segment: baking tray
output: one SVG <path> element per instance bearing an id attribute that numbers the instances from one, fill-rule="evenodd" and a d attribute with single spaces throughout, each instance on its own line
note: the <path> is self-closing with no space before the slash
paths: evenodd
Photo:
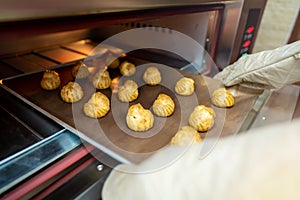
<path id="1" fill-rule="evenodd" d="M 41 139 L 34 135 L 34 133 L 20 122 L 21 121 L 16 120 L 12 115 L 0 106 L 0 126 L 1 130 L 0 139 L 0 161 L 35 143 L 41 140 Z"/>
<path id="2" fill-rule="evenodd" d="M 85 141 L 92 144 L 118 161 L 126 163 L 130 162 L 137 163 L 145 159 L 168 144 L 179 128 L 188 124 L 188 117 L 196 105 L 201 104 L 213 107 L 216 113 L 215 125 L 207 132 L 201 134 L 202 138 L 209 137 L 222 137 L 237 133 L 244 121 L 247 114 L 251 109 L 254 102 L 258 95 L 256 91 L 247 90 L 237 87 L 231 89 L 235 94 L 235 105 L 231 108 L 224 109 L 212 106 L 210 96 L 215 89 L 223 86 L 221 82 L 208 77 L 181 71 L 161 64 L 154 64 L 160 68 L 162 76 L 162 84 L 155 86 L 151 86 L 143 84 L 142 75 L 146 68 L 154 63 L 142 62 L 138 60 L 123 58 L 135 63 L 138 66 L 136 74 L 129 78 L 136 81 L 139 86 L 139 98 L 130 104 L 118 101 L 115 91 L 116 88 L 111 89 L 99 90 L 109 97 L 111 101 L 111 109 L 107 115 L 100 119 L 93 119 L 84 115 L 83 110 L 83 104 L 88 101 L 92 93 L 96 91 L 92 86 L 91 82 L 92 74 L 97 71 L 99 66 L 95 67 L 92 61 L 86 61 L 92 73 L 88 78 L 80 81 L 76 80 L 82 87 L 84 91 L 84 97 L 78 102 L 71 104 L 62 101 L 59 94 L 60 88 L 53 91 L 46 91 L 40 88 L 40 81 L 44 71 L 21 75 L 3 80 L 1 86 L 39 111 L 53 119 L 66 128 L 75 133 Z M 135 132 L 130 130 L 126 125 L 125 119 L 127 110 L 129 105 L 137 103 L 141 103 L 145 108 L 150 108 L 159 93 L 163 93 L 167 94 L 173 98 L 176 108 L 174 114 L 166 118 L 155 117 L 154 127 L 145 132 Z M 175 84 L 178 79 L 183 76 L 195 79 L 195 94 L 186 97 L 175 94 L 174 89 Z M 62 82 L 62 86 L 66 84 L 70 81 L 74 81 L 71 70 L 75 63 L 68 63 L 54 68 L 60 75 Z M 128 78 L 120 77 L 119 70 L 109 70 L 111 76 L 113 80 L 114 88 L 119 82 L 123 82 Z"/>

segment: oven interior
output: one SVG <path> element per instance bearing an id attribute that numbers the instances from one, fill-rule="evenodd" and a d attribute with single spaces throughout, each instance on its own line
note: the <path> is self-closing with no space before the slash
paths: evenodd
<path id="1" fill-rule="evenodd" d="M 92 51 L 100 43 L 104 40 L 124 31 L 136 28 L 142 28 L 149 33 L 154 32 L 163 37 L 174 34 L 177 31 L 187 35 L 204 47 L 208 54 L 212 56 L 212 41 L 216 40 L 217 34 L 217 25 L 220 15 L 220 9 L 212 9 L 214 10 L 194 13 L 182 14 L 177 14 L 160 18 L 149 19 L 140 21 L 125 22 L 111 25 L 104 25 L 100 27 L 66 31 L 62 32 L 56 32 L 30 36 L 26 37 L 26 32 L 24 37 L 22 33 L 11 36 L 11 39 L 1 38 L 0 61 L 1 79 L 22 73 L 29 73 L 35 71 L 48 69 L 57 65 L 80 60 L 85 59 Z M 156 55 L 160 55 L 164 53 L 164 57 L 171 57 L 177 60 L 171 64 L 176 64 L 176 61 L 182 63 L 184 59 L 166 52 L 152 50 L 151 52 Z M 185 63 L 189 63 L 196 59 L 204 60 L 199 53 L 195 53 L 195 49 L 190 49 L 188 53 L 189 57 Z M 209 70 L 203 60 L 203 65 L 191 66 L 189 70 L 198 73 L 202 73 Z M 121 40 L 116 42 L 123 45 L 130 46 L 136 49 L 143 49 L 142 45 L 132 41 Z M 161 62 L 162 55 L 156 60 Z M 147 40 L 147 38 L 140 37 L 143 40 Z M 139 56 L 144 55 L 141 52 Z M 181 66 L 174 66 L 180 68 Z"/>

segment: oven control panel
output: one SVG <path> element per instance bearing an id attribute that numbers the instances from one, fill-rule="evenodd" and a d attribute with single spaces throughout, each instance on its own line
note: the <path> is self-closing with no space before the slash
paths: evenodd
<path id="1" fill-rule="evenodd" d="M 244 31 L 244 33 L 240 47 L 239 53 L 239 57 L 242 56 L 248 55 L 251 51 L 253 47 L 254 40 L 254 36 L 257 31 L 256 29 L 257 29 L 258 20 L 260 15 L 261 9 L 260 9 L 254 8 L 256 9 L 250 9 L 248 15 L 246 25 Z"/>

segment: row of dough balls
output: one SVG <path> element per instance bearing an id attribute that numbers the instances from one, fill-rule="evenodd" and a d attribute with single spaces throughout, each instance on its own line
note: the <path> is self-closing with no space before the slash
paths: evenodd
<path id="1" fill-rule="evenodd" d="M 110 100 L 103 93 L 99 92 L 95 92 L 91 97 L 87 103 L 85 103 L 83 109 L 85 114 L 90 117 L 94 118 L 98 118 L 102 117 L 106 115 L 110 109 Z M 78 83 L 70 81 L 69 83 L 62 87 L 61 92 L 60 90 L 60 95 L 63 101 L 69 103 L 77 102 L 83 98 L 84 93 L 81 87 Z M 60 80 L 59 76 L 57 72 L 51 70 L 47 70 L 44 74 L 41 84 L 42 88 L 46 89 L 47 90 L 54 89 L 58 88 L 60 84 Z"/>
<path id="2" fill-rule="evenodd" d="M 201 105 L 197 105 L 189 117 L 189 125 L 181 128 L 172 138 L 170 143 L 173 145 L 187 145 L 194 142 L 200 142 L 201 138 L 199 132 L 205 132 L 212 128 L 214 124 L 214 120 L 216 115 L 214 110 L 212 108 Z M 126 121 L 127 125 L 131 130 L 138 131 L 146 131 L 152 128 L 154 124 L 154 117 L 150 110 L 145 108 L 139 103 L 129 106 L 128 112 L 126 116 Z"/>
<path id="3" fill-rule="evenodd" d="M 194 108 L 194 109 L 192 113 L 190 114 L 188 122 L 189 125 L 187 126 L 182 127 L 172 138 L 170 144 L 173 145 L 181 146 L 199 142 L 202 140 L 200 136 L 199 132 L 205 132 L 212 128 L 214 124 L 216 114 L 213 108 L 205 106 L 206 105 L 199 105 Z"/>
<path id="4" fill-rule="evenodd" d="M 52 90 L 56 89 L 60 86 L 61 82 L 60 78 L 58 73 L 53 70 L 46 70 L 43 75 L 41 82 L 41 87 L 46 90 Z M 93 78 L 92 82 L 94 87 L 98 89 L 105 89 L 111 86 L 111 79 L 107 70 L 99 70 L 101 71 L 97 72 Z M 82 79 L 88 77 L 90 73 L 87 66 L 81 61 L 77 63 L 76 63 L 74 67 L 72 68 L 71 72 L 74 78 Z M 120 65 L 120 70 L 121 74 L 126 76 L 130 76 L 134 74 L 136 70 L 135 65 L 129 62 L 125 61 Z"/>
<path id="5" fill-rule="evenodd" d="M 198 131 L 205 132 L 212 128 L 214 124 L 216 114 L 213 108 L 202 105 L 197 105 L 194 109 L 189 118 L 189 126 L 185 126 L 180 129 L 172 138 L 170 143 L 173 145 L 177 145 L 181 146 L 184 145 L 188 145 L 192 143 L 196 143 L 202 141 Z M 224 88 L 219 88 L 213 91 L 212 103 L 216 106 L 224 108 L 225 107 L 232 107 L 235 102 L 234 96 L 228 91 Z"/>
<path id="6" fill-rule="evenodd" d="M 138 95 L 139 95 L 138 91 L 138 87 L 137 83 L 132 80 L 127 80 L 124 84 L 119 87 L 118 92 L 118 96 L 120 101 L 125 102 L 131 102 L 137 99 Z M 191 95 L 194 91 L 194 81 L 193 79 L 184 77 L 177 81 L 175 87 L 175 92 L 178 94 L 185 96 Z M 152 85 L 152 86 L 160 84 L 160 83 L 162 79 L 161 75 L 157 67 L 153 66 L 149 66 L 144 73 L 143 78 L 143 79 L 148 85 Z"/>
<path id="7" fill-rule="evenodd" d="M 154 121 L 154 117 L 152 113 L 149 109 L 145 109 L 140 103 L 136 103 L 138 104 L 131 105 L 128 110 L 126 117 L 126 121 L 127 125 L 131 130 L 136 131 L 146 131 L 153 127 Z M 171 97 L 165 94 L 160 93 L 154 102 L 152 106 L 152 110 L 154 114 L 160 117 L 168 117 L 174 113 L 175 108 L 175 104 Z"/>
<path id="8" fill-rule="evenodd" d="M 136 73 L 136 68 L 134 64 L 130 62 L 126 61 L 123 61 L 120 65 L 120 61 L 119 59 L 114 57 L 114 56 L 109 55 L 106 59 L 106 63 L 108 66 L 108 68 L 113 69 L 119 68 L 121 74 L 125 76 L 131 76 Z"/>
<path id="9" fill-rule="evenodd" d="M 64 86 L 62 88 L 60 92 L 60 97 L 61 95 L 62 100 L 68 103 L 71 103 L 79 101 L 83 97 L 84 93 L 81 87 L 78 83 L 70 81 Z M 46 90 L 52 90 L 56 89 L 60 86 L 61 82 L 59 75 L 56 71 L 52 70 L 46 70 L 43 75 L 43 77 L 40 83 L 41 87 Z M 72 72 L 73 74 L 73 69 Z"/>
<path id="10" fill-rule="evenodd" d="M 138 96 L 137 84 L 133 81 L 127 81 L 124 85 L 120 87 L 119 99 L 124 102 L 131 102 L 137 98 Z M 233 96 L 224 88 L 218 90 L 214 92 L 212 100 L 213 104 L 220 107 L 229 107 L 233 106 L 234 102 Z M 60 78 L 58 73 L 52 70 L 46 70 L 41 81 L 41 87 L 46 90 L 53 90 L 59 87 L 61 83 Z M 194 80 L 190 78 L 184 77 L 176 82 L 175 88 L 175 92 L 180 95 L 186 96 L 191 95 L 194 91 Z M 108 71 L 100 71 L 96 73 L 92 80 L 93 86 L 97 89 L 105 89 L 111 87 L 111 79 Z M 162 78 L 160 73 L 156 66 L 152 66 L 147 68 L 143 76 L 145 82 L 150 85 L 156 85 L 160 83 Z M 77 78 L 85 78 L 89 75 L 89 71 L 87 67 L 83 62 L 80 62 L 72 68 L 72 75 Z M 66 95 L 67 102 L 74 102 L 78 101 L 81 94 L 81 90 L 79 89 L 78 94 L 74 91 L 74 99 L 72 99 L 72 93 L 67 89 L 73 88 L 79 88 L 78 85 L 73 83 L 68 83 L 70 84 L 64 88 L 63 96 Z M 122 74 L 126 74 L 128 76 L 135 72 L 135 66 L 131 63 L 124 61 L 120 67 Z"/>
<path id="11" fill-rule="evenodd" d="M 203 105 L 197 105 L 194 109 L 189 118 L 189 126 L 185 126 L 180 129 L 172 138 L 170 143 L 177 146 L 188 145 L 194 143 L 200 142 L 201 138 L 198 131 L 205 132 L 212 128 L 214 124 L 216 113 L 211 107 L 207 107 Z M 224 88 L 219 88 L 213 91 L 212 102 L 215 106 L 223 108 L 230 107 L 234 105 L 235 101 L 234 97 L 229 91 Z"/>
<path id="12" fill-rule="evenodd" d="M 112 82 L 108 71 L 104 70 L 106 71 L 100 71 L 96 73 L 92 81 L 93 85 L 96 89 L 105 89 L 110 87 Z M 161 81 L 161 76 L 159 70 L 155 67 L 151 67 L 147 68 L 143 76 L 144 81 L 148 84 L 151 85 L 156 85 L 160 83 Z M 120 71 L 122 75 L 127 76 L 131 76 L 135 73 L 136 69 L 135 70 L 135 65 L 129 62 L 125 61 L 120 65 Z M 134 101 L 132 100 L 128 100 L 124 99 L 125 102 Z M 128 84 L 129 87 L 133 86 L 131 85 L 133 84 Z"/>
<path id="13" fill-rule="evenodd" d="M 224 88 L 220 88 L 213 92 L 212 102 L 215 106 L 222 107 L 232 107 L 234 104 L 234 99 L 233 95 Z M 60 78 L 58 73 L 52 70 L 46 70 L 40 83 L 42 88 L 46 90 L 53 90 L 58 88 L 61 83 Z M 185 96 L 191 95 L 194 91 L 194 80 L 190 78 L 184 77 L 177 81 L 174 89 L 177 94 Z M 111 79 L 108 71 L 104 70 L 96 73 L 92 80 L 93 86 L 97 89 L 105 89 L 111 87 Z M 121 101 L 126 102 L 130 102 L 136 99 L 138 95 L 136 84 L 131 81 L 131 83 L 126 84 L 125 83 L 120 92 L 124 95 L 119 95 Z M 160 83 L 162 78 L 160 73 L 157 67 L 152 66 L 147 68 L 143 76 L 143 80 L 150 85 L 156 85 Z M 118 66 L 122 75 L 129 76 L 133 75 L 136 72 L 135 65 L 129 62 L 125 61 L 119 66 L 119 62 L 117 58 L 111 65 Z M 89 73 L 88 67 L 80 60 L 72 69 L 72 73 L 73 77 L 81 79 L 88 77 Z M 125 93 L 133 89 L 135 93 L 130 96 Z M 72 101 L 69 97 L 67 102 L 75 102 L 76 100 Z M 117 61 L 116 65 L 114 63 Z"/>
<path id="14" fill-rule="evenodd" d="M 108 68 L 114 69 L 119 67 L 120 71 L 120 73 L 124 76 L 130 76 L 134 75 L 136 71 L 136 67 L 133 63 L 126 61 L 125 61 L 120 64 L 120 63 L 119 59 L 115 59 L 114 57 L 110 56 L 106 59 L 106 63 L 108 64 Z M 148 67 L 143 76 L 144 81 L 148 84 L 151 85 L 156 85 L 160 83 L 161 81 L 161 76 L 159 70 L 154 66 L 150 66 L 152 67 Z"/>
<path id="15" fill-rule="evenodd" d="M 46 90 L 54 90 L 58 88 L 60 86 L 61 82 L 59 74 L 56 71 L 52 70 L 46 70 L 43 75 L 42 79 L 40 83 L 41 87 Z M 80 79 L 85 78 L 89 76 L 89 71 L 87 66 L 81 61 L 80 61 L 72 68 L 71 72 L 74 78 L 78 78 Z"/>
<path id="16" fill-rule="evenodd" d="M 120 100 L 124 102 L 131 102 L 135 100 L 138 96 L 137 88 L 137 84 L 132 80 L 126 83 L 119 88 L 121 95 L 119 95 Z M 194 90 L 194 80 L 190 78 L 184 77 L 177 81 L 174 89 L 176 93 L 183 96 L 187 96 L 193 94 Z M 143 79 L 147 84 L 152 86 L 160 84 L 162 79 L 160 72 L 157 67 L 153 66 L 149 66 L 145 71 L 143 75 Z M 100 71 L 94 76 L 93 83 L 94 87 L 98 89 L 105 89 L 111 86 L 111 80 L 108 71 Z M 122 75 L 129 76 L 133 75 L 135 72 L 135 65 L 126 61 L 124 61 L 120 66 L 120 70 Z M 129 95 L 129 93 L 133 95 Z"/>
<path id="17" fill-rule="evenodd" d="M 211 99 L 213 104 L 214 105 L 218 107 L 225 108 L 231 107 L 233 106 L 235 102 L 234 97 L 226 88 L 219 88 L 215 90 L 214 91 Z M 176 93 L 181 95 L 186 96 L 193 94 L 194 90 L 194 80 L 190 78 L 184 77 L 177 81 L 175 87 L 175 91 Z"/>
<path id="18" fill-rule="evenodd" d="M 129 107 L 128 112 L 126 117 L 126 121 L 129 128 L 135 131 L 145 131 L 151 128 L 154 122 L 154 118 L 150 110 L 143 108 L 141 104 L 138 103 Z M 110 102 L 107 96 L 100 92 L 95 92 L 87 103 L 84 104 L 84 113 L 88 116 L 94 118 L 100 118 L 106 115 L 110 109 Z M 170 116 L 175 110 L 175 105 L 172 99 L 168 96 L 164 94 L 160 94 L 154 102 L 153 105 L 153 111 L 157 116 L 166 117 Z"/>
<path id="19" fill-rule="evenodd" d="M 96 73 L 94 77 L 92 82 L 94 87 L 97 89 L 104 89 L 109 88 L 112 82 L 108 71 L 104 70 L 106 71 L 100 71 Z M 143 79 L 147 84 L 152 85 L 156 85 L 160 83 L 161 81 L 161 76 L 159 71 L 156 67 L 152 66 L 147 68 L 143 76 Z M 136 71 L 136 68 L 134 64 L 130 62 L 126 61 L 125 61 L 119 65 L 119 63 L 118 59 L 114 61 L 108 66 L 111 68 L 115 68 L 118 66 L 122 75 L 128 77 L 134 75 Z M 128 100 L 125 99 L 120 101 L 129 102 L 135 100 Z"/>
<path id="20" fill-rule="evenodd" d="M 129 108 L 126 118 L 126 121 L 129 128 L 135 131 L 145 131 L 149 129 L 153 126 L 154 120 L 152 113 L 148 109 L 144 109 L 140 103 L 133 105 Z M 205 132 L 212 128 L 215 120 L 216 114 L 213 108 L 203 105 L 199 105 L 194 108 L 192 113 L 190 114 L 188 122 L 191 127 L 195 130 L 201 132 Z M 175 106 L 174 102 L 170 96 L 163 94 L 159 94 L 157 98 L 154 102 L 152 108 L 153 112 L 158 116 L 163 117 L 167 117 L 171 115 L 175 111 Z M 234 104 L 234 99 L 232 94 L 223 88 L 221 88 L 214 91 L 213 98 L 220 104 L 225 104 L 231 106 Z M 183 129 L 176 135 L 184 135 L 186 131 L 188 138 L 192 135 L 196 134 L 190 133 L 190 129 Z M 197 136 L 195 141 L 198 141 Z M 175 138 L 179 136 L 174 135 Z M 173 141 L 174 144 L 177 143 Z"/>
<path id="21" fill-rule="evenodd" d="M 70 82 L 62 88 L 61 92 L 61 96 L 64 101 L 70 103 L 78 101 L 83 97 L 83 93 L 82 89 L 79 84 L 74 82 Z M 131 80 L 127 80 L 118 90 L 118 96 L 121 102 L 131 102 L 135 100 L 138 96 L 138 86 L 135 82 Z M 213 94 L 212 101 L 213 104 L 219 107 L 232 107 L 234 104 L 234 99 L 233 95 L 224 88 L 220 88 L 215 90 Z M 60 78 L 58 73 L 52 70 L 46 70 L 40 83 L 42 88 L 48 90 L 52 90 L 58 88 L 61 83 Z M 183 95 L 191 95 L 194 91 L 194 79 L 184 77 L 177 81 L 175 87 L 176 93 Z M 111 86 L 111 80 L 108 71 L 101 72 L 101 71 L 94 76 L 93 83 L 94 87 L 98 89 L 105 89 Z M 159 70 L 155 67 L 149 67 L 145 72 L 143 77 L 146 83 L 153 85 L 160 83 L 161 79 Z M 87 74 L 84 69 L 80 71 L 81 67 L 77 67 L 80 65 L 76 65 L 72 70 L 72 73 L 75 77 L 78 72 L 83 72 L 79 74 Z"/>

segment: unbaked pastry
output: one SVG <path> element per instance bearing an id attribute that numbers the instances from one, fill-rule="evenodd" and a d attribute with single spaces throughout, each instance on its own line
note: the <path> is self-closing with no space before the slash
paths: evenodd
<path id="1" fill-rule="evenodd" d="M 227 90 L 224 88 L 221 88 L 217 89 L 213 92 L 212 103 L 216 106 L 224 108 L 227 107 L 232 107 L 234 105 L 235 99 L 234 101 L 234 96 Z"/>
<path id="2" fill-rule="evenodd" d="M 190 126 L 184 126 L 172 137 L 171 142 L 172 145 L 180 145 L 178 146 L 188 145 L 194 142 L 200 142 L 201 140 L 200 134 L 194 128 Z"/>
<path id="3" fill-rule="evenodd" d="M 91 97 L 88 102 L 84 104 L 84 113 L 88 116 L 92 118 L 100 118 L 106 115 L 110 109 L 110 101 L 108 97 L 104 94 L 100 92 L 95 92 Z"/>
<path id="4" fill-rule="evenodd" d="M 120 73 L 125 76 L 133 76 L 131 75 L 135 74 L 136 70 L 136 68 L 134 64 L 127 61 L 125 61 L 119 66 L 120 69 Z"/>
<path id="5" fill-rule="evenodd" d="M 111 83 L 111 79 L 108 71 L 106 69 L 105 71 L 101 70 L 102 71 L 97 72 L 93 78 L 93 86 L 97 89 L 105 89 L 110 87 Z"/>
<path id="6" fill-rule="evenodd" d="M 139 93 L 138 92 L 138 85 L 132 80 L 127 80 L 118 90 L 118 96 L 120 101 L 125 102 L 131 102 L 137 99 Z"/>
<path id="7" fill-rule="evenodd" d="M 143 78 L 143 79 L 147 84 L 152 85 L 156 85 L 160 83 L 161 81 L 161 76 L 160 72 L 157 67 L 153 66 L 149 67 L 148 67 L 144 73 Z"/>
<path id="8" fill-rule="evenodd" d="M 195 129 L 201 132 L 204 132 L 209 130 L 214 124 L 215 112 L 212 108 L 204 106 L 205 105 L 199 105 L 195 107 L 189 118 L 189 125 L 193 127 Z"/>
<path id="9" fill-rule="evenodd" d="M 84 93 L 81 87 L 78 83 L 74 82 L 69 82 L 67 85 L 63 86 L 63 87 L 60 92 L 60 93 L 62 100 L 68 103 L 71 103 L 79 101 L 83 97 Z"/>
<path id="10" fill-rule="evenodd" d="M 83 78 L 87 78 L 89 75 L 89 71 L 87 66 L 81 61 L 77 63 L 72 69 L 72 74 L 74 78 L 83 79 Z"/>
<path id="11" fill-rule="evenodd" d="M 52 70 L 46 70 L 43 75 L 42 79 L 40 83 L 41 87 L 46 90 L 52 90 L 56 89 L 60 86 L 61 82 L 60 78 L 58 73 Z"/>
<path id="12" fill-rule="evenodd" d="M 142 105 L 139 103 L 137 104 L 135 104 L 129 107 L 128 112 L 126 117 L 126 121 L 127 125 L 131 130 L 138 131 L 145 131 L 151 128 L 153 128 L 152 127 L 154 123 L 154 117 L 149 109 L 144 109 Z"/>
<path id="13" fill-rule="evenodd" d="M 162 117 L 167 117 L 173 114 L 175 108 L 175 104 L 171 97 L 165 94 L 159 94 L 157 98 L 154 102 L 152 108 L 155 115 Z"/>
<path id="14" fill-rule="evenodd" d="M 194 91 L 194 80 L 190 78 L 184 77 L 182 78 L 176 82 L 175 88 L 175 92 L 180 95 L 186 96 L 191 95 Z"/>

